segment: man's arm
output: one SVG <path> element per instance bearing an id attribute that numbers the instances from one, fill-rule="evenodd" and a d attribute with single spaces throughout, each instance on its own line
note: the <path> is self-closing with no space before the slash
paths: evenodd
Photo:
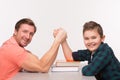
<path id="1" fill-rule="evenodd" d="M 48 72 L 49 70 L 49 69 L 53 63 L 57 55 L 60 44 L 66 37 L 66 33 L 65 32 L 61 30 L 57 35 L 51 47 L 45 54 L 41 59 L 39 59 L 35 56 L 32 54 L 28 54 L 27 57 L 21 66 L 22 68 L 28 71 L 32 71 L 43 72 Z"/>

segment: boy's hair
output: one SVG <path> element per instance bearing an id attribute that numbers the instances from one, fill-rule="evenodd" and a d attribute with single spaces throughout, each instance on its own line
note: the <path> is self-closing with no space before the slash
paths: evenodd
<path id="1" fill-rule="evenodd" d="M 24 18 L 20 20 L 16 23 L 15 28 L 15 29 L 17 32 L 22 24 L 26 24 L 30 25 L 34 27 L 34 34 L 36 31 L 36 27 L 34 23 L 31 19 L 27 18 Z"/>
<path id="2" fill-rule="evenodd" d="M 96 29 L 100 36 L 101 37 L 103 37 L 103 30 L 100 24 L 97 23 L 93 21 L 88 21 L 90 22 L 86 22 L 83 26 L 83 35 L 85 31 L 90 30 Z"/>

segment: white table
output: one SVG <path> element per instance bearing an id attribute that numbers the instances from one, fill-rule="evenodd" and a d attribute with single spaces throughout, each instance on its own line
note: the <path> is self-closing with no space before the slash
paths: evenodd
<path id="1" fill-rule="evenodd" d="M 91 76 L 87 77 L 89 76 L 84 76 L 80 73 L 82 72 L 55 72 L 41 73 L 30 73 L 24 72 L 20 72 L 11 80 L 96 80 L 94 76 L 90 77 Z"/>
<path id="2" fill-rule="evenodd" d="M 48 73 L 32 73 L 24 72 L 20 72 L 11 80 L 96 80 L 94 76 L 83 76 L 81 72 L 82 67 L 88 64 L 86 63 L 88 62 L 84 62 L 82 63 L 81 61 L 80 66 L 80 71 L 78 72 L 53 72 L 49 71 Z"/>

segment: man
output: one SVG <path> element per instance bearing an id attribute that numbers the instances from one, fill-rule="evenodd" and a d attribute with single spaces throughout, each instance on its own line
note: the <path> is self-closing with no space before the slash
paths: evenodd
<path id="1" fill-rule="evenodd" d="M 19 70 L 23 69 L 28 71 L 37 72 L 48 72 L 50 67 L 53 63 L 57 55 L 58 51 L 58 49 L 61 43 L 66 37 L 66 33 L 62 30 L 59 32 L 55 38 L 55 39 L 51 47 L 45 54 L 41 59 L 39 59 L 29 51 L 24 48 L 25 47 L 31 42 L 32 38 L 34 35 L 36 31 L 36 27 L 34 23 L 31 19 L 25 18 L 24 18 L 20 20 L 16 23 L 14 33 L 12 37 L 10 39 L 3 43 L 3 44 L 0 49 L 0 80 L 8 80 L 12 78 Z"/>

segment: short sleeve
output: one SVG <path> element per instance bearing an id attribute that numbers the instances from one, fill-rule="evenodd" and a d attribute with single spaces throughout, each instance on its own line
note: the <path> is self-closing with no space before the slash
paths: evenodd
<path id="1" fill-rule="evenodd" d="M 8 58 L 10 62 L 11 60 L 11 63 L 16 65 L 21 66 L 21 65 L 23 62 L 27 57 L 28 52 L 23 48 L 19 47 L 13 47 L 15 48 L 11 48 L 7 51 L 9 52 L 9 57 Z"/>

